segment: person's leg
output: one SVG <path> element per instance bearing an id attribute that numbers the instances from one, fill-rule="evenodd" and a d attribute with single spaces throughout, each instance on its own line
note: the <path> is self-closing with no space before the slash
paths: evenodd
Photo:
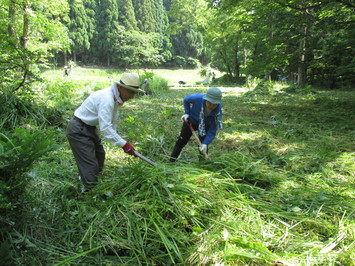
<path id="1" fill-rule="evenodd" d="M 96 153 L 95 140 L 97 137 L 95 133 L 95 128 L 86 126 L 81 122 L 72 119 L 68 124 L 67 133 L 67 137 L 71 148 L 74 155 L 81 179 L 82 183 L 88 188 L 92 187 L 96 185 L 98 180 L 97 178 L 100 168 Z M 102 163 L 102 167 L 104 162 L 99 162 Z"/>
<path id="2" fill-rule="evenodd" d="M 95 150 L 97 161 L 98 161 L 99 171 L 100 173 L 103 169 L 105 160 L 105 151 L 102 143 L 100 137 L 99 139 L 99 134 L 97 128 L 96 130 L 96 134 L 97 138 L 95 140 Z"/>
<path id="3" fill-rule="evenodd" d="M 180 154 L 183 148 L 187 143 L 191 137 L 192 133 L 188 125 L 185 124 L 187 123 L 183 123 L 180 134 L 177 139 L 171 155 L 170 157 L 170 161 L 174 163 Z"/>

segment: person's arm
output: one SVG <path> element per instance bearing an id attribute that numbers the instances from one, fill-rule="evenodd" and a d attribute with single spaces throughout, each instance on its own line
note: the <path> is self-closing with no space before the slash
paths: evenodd
<path id="1" fill-rule="evenodd" d="M 213 119 L 213 120 L 208 131 L 206 132 L 206 136 L 203 142 L 201 143 L 204 144 L 209 145 L 214 139 L 217 133 L 217 130 L 222 128 L 222 109 L 219 110 L 219 111 Z"/>
<path id="2" fill-rule="evenodd" d="M 215 137 L 217 132 L 217 128 L 216 125 L 212 126 L 211 124 L 211 126 L 207 132 L 206 131 L 206 136 L 202 143 L 203 144 L 209 145 L 213 140 Z"/>
<path id="3" fill-rule="evenodd" d="M 192 104 L 194 104 L 195 100 L 194 94 L 191 94 L 187 96 L 183 99 L 184 113 L 185 114 L 190 115 L 191 105 Z"/>

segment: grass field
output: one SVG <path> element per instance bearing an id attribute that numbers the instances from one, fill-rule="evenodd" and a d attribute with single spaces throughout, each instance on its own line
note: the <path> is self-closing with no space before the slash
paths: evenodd
<path id="1" fill-rule="evenodd" d="M 156 95 L 139 96 L 124 105 L 120 114 L 119 133 L 133 144 L 139 152 L 158 163 L 158 167 L 153 167 L 138 159 L 126 155 L 121 150 L 106 143 L 107 158 L 105 168 L 97 187 L 84 196 L 80 193 L 76 167 L 65 136 L 65 124 L 57 129 L 57 142 L 60 147 L 37 162 L 28 175 L 31 181 L 27 191 L 33 199 L 26 214 L 27 219 L 22 228 L 12 235 L 11 253 L 18 264 L 94 265 L 354 265 L 355 238 L 354 201 L 355 193 L 354 113 L 355 99 L 353 91 L 316 91 L 310 89 L 290 92 L 282 86 L 266 84 L 255 88 L 223 87 L 224 127 L 210 146 L 210 161 L 199 160 L 196 144 L 192 140 L 184 149 L 178 163 L 169 163 L 168 158 L 181 126 L 182 98 L 192 92 L 205 92 L 207 87 L 195 86 L 202 79 L 196 70 L 153 70 L 156 74 L 166 79 L 171 87 L 181 79 L 189 83 L 190 87 L 174 87 Z M 107 75 L 117 79 L 123 71 L 76 68 L 68 78 L 59 70 L 47 71 L 42 75 L 55 83 L 44 95 L 53 95 L 53 105 L 60 94 L 64 120 L 70 119 L 74 110 L 91 91 L 110 85 Z"/>

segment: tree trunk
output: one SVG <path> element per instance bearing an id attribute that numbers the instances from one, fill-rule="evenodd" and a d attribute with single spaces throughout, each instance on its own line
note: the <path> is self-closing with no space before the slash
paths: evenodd
<path id="1" fill-rule="evenodd" d="M 240 63 L 238 59 L 239 44 L 239 40 L 237 39 L 236 41 L 234 55 L 235 53 L 234 64 L 234 76 L 237 78 L 239 78 L 240 74 Z"/>
<path id="2" fill-rule="evenodd" d="M 26 2 L 23 6 L 23 20 L 22 35 L 20 40 L 20 44 L 22 48 L 22 49 L 27 50 L 28 43 L 29 27 L 29 15 L 30 9 L 28 3 Z M 27 54 L 23 59 L 23 63 L 21 67 L 21 69 L 19 69 L 19 73 L 21 81 L 18 86 L 12 90 L 16 91 L 23 87 L 25 83 L 28 78 L 28 74 L 30 73 L 30 66 L 29 57 Z"/>
<path id="3" fill-rule="evenodd" d="M 27 49 L 27 44 L 29 28 L 29 6 L 26 2 L 23 7 L 24 7 L 23 22 L 23 33 L 21 39 L 21 46 L 25 49 Z"/>
<path id="4" fill-rule="evenodd" d="M 15 40 L 16 38 L 14 26 L 15 22 L 16 9 L 15 8 L 15 3 L 14 1 L 10 1 L 9 4 L 8 22 L 9 20 L 8 28 L 8 32 L 11 39 Z"/>
<path id="5" fill-rule="evenodd" d="M 297 85 L 301 87 L 304 87 L 306 84 L 307 76 L 307 50 L 306 46 L 307 32 L 307 26 L 304 26 L 303 31 L 304 36 L 303 37 L 300 42 L 300 61 L 298 67 Z"/>
<path id="6" fill-rule="evenodd" d="M 228 60 L 226 60 L 226 56 L 221 50 L 220 53 L 221 57 L 224 62 L 225 65 L 227 69 L 227 73 L 232 77 L 233 75 L 230 65 L 228 64 Z"/>
<path id="7" fill-rule="evenodd" d="M 67 58 L 67 54 L 65 50 L 63 53 L 64 61 L 64 65 L 65 67 L 68 63 L 66 62 L 68 62 Z"/>

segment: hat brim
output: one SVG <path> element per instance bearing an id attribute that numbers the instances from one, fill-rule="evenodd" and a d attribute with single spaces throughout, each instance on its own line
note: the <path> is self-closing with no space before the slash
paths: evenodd
<path id="1" fill-rule="evenodd" d="M 124 84 L 119 81 L 114 81 L 115 83 L 123 87 L 135 92 L 145 93 L 145 91 L 137 87 L 127 86 L 129 85 Z"/>
<path id="2" fill-rule="evenodd" d="M 206 95 L 202 97 L 204 98 L 203 99 L 208 101 L 212 103 L 213 104 L 220 104 L 221 102 L 221 100 L 219 100 L 213 99 L 209 97 Z"/>

